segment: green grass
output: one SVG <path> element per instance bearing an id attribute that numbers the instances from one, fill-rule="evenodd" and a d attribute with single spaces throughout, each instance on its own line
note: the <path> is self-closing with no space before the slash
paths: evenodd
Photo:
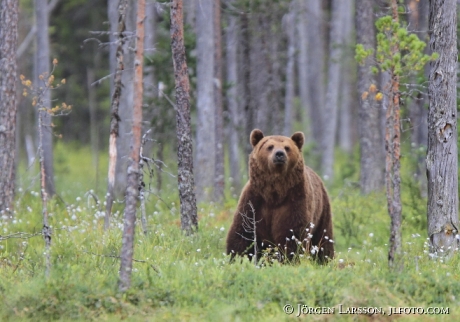
<path id="1" fill-rule="evenodd" d="M 246 260 L 232 264 L 224 253 L 226 235 L 237 201 L 228 190 L 226 204 L 199 204 L 199 232 L 189 238 L 181 233 L 175 179 L 165 177 L 165 187 L 160 200 L 154 196 L 149 196 L 148 213 L 149 234 L 145 237 L 137 225 L 132 289 L 122 295 L 117 292 L 119 261 L 117 257 L 121 246 L 122 204 L 116 204 L 116 214 L 110 232 L 103 231 L 103 219 L 94 199 L 86 192 L 92 188 L 103 201 L 107 158 L 101 157 L 97 190 L 94 186 L 96 176 L 88 148 L 67 149 L 59 145 L 56 150 L 57 189 L 61 195 L 50 202 L 51 221 L 54 231 L 52 242 L 52 268 L 49 280 L 44 277 L 44 243 L 41 235 L 26 239 L 10 238 L 0 242 L 0 321 L 288 321 L 297 315 L 298 304 L 314 307 L 335 307 L 334 315 L 301 315 L 302 318 L 322 321 L 343 320 L 348 321 L 389 320 L 393 317 L 338 314 L 338 307 L 381 307 L 388 312 L 388 307 L 449 307 L 449 315 L 401 315 L 398 320 L 427 321 L 438 320 L 453 321 L 460 316 L 460 291 L 459 258 L 431 260 L 427 254 L 426 233 L 426 200 L 420 197 L 417 185 L 413 181 L 408 163 L 403 165 L 403 228 L 404 254 L 400 271 L 388 270 L 387 253 L 389 221 L 384 193 L 361 197 L 356 185 L 357 177 L 356 155 L 352 158 L 339 155 L 336 184 L 329 188 L 333 206 L 336 250 L 336 259 L 323 267 L 303 257 L 297 265 L 256 266 Z M 36 184 L 31 180 L 37 172 L 21 169 L 20 185 L 22 189 L 18 194 L 14 220 L 1 222 L 1 237 L 18 232 L 36 233 L 41 230 L 41 202 Z M 291 315 L 284 314 L 283 307 L 287 304 L 293 305 L 296 311 Z"/>

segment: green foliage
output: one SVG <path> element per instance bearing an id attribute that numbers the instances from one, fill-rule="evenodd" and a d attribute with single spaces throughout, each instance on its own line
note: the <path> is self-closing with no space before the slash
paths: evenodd
<path id="1" fill-rule="evenodd" d="M 455 273 L 460 262 L 458 256 L 449 259 L 428 259 L 425 223 L 422 218 L 426 212 L 426 200 L 422 199 L 411 170 L 419 155 L 402 159 L 403 211 L 404 270 L 396 274 L 387 269 L 388 218 L 384 193 L 361 196 L 356 183 L 358 176 L 358 151 L 350 158 L 338 158 L 336 167 L 343 184 L 330 187 L 335 232 L 336 258 L 324 267 L 302 257 L 297 264 L 283 265 L 276 262 L 268 266 L 256 266 L 245 258 L 232 264 L 224 253 L 226 236 L 236 204 L 236 198 L 227 190 L 228 200 L 225 205 L 202 204 L 199 210 L 200 231 L 191 237 L 181 234 L 175 178 L 165 183 L 166 189 L 159 197 L 149 196 L 147 206 L 149 232 L 146 237 L 137 226 L 136 234 L 132 288 L 124 295 L 117 293 L 117 285 L 122 222 L 121 205 L 117 205 L 111 232 L 103 232 L 102 212 L 92 196 L 85 192 L 93 188 L 103 203 L 104 189 L 94 189 L 96 173 L 92 167 L 89 149 L 58 145 L 55 152 L 57 184 L 61 199 L 57 198 L 49 202 L 50 220 L 53 227 L 52 252 L 52 272 L 48 281 L 44 279 L 43 240 L 40 234 L 28 239 L 8 238 L 0 241 L 0 321 L 51 321 L 56 320 L 105 321 L 165 321 L 176 320 L 199 321 L 233 320 L 252 321 L 277 321 L 291 318 L 282 311 L 287 302 L 297 308 L 297 304 L 332 307 L 369 306 L 382 307 L 387 311 L 389 306 L 450 307 L 450 317 L 460 313 L 457 296 L 460 291 L 460 277 Z M 41 204 L 40 197 L 27 171 L 21 168 L 21 187 L 16 204 L 14 221 L 1 221 L 2 238 L 16 232 L 39 233 L 41 229 Z M 332 318 L 359 319 L 357 315 L 340 315 L 336 312 Z M 105 175 L 107 169 L 101 169 L 100 182 Z M 428 320 L 435 317 L 427 315 Z"/>
<path id="2" fill-rule="evenodd" d="M 375 57 L 378 68 L 382 71 L 389 71 L 396 75 L 405 76 L 415 73 L 421 70 L 429 61 L 438 59 L 438 54 L 426 55 L 424 51 L 426 43 L 418 38 L 416 34 L 408 32 L 407 28 L 399 23 L 393 20 L 391 16 L 385 16 L 378 19 L 375 24 L 378 32 L 376 36 L 377 42 Z M 357 44 L 355 58 L 361 65 L 366 58 L 374 54 L 374 50 L 371 48 L 366 50 L 362 44 Z M 374 66 L 373 72 L 377 72 Z"/>
<path id="3" fill-rule="evenodd" d="M 370 48 L 366 50 L 362 44 L 357 44 L 356 46 L 355 53 L 355 57 L 356 61 L 360 64 L 364 64 L 365 59 L 373 54 L 374 52 L 373 48 Z"/>

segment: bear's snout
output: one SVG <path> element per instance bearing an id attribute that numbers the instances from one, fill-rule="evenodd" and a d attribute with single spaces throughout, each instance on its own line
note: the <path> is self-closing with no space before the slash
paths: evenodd
<path id="1" fill-rule="evenodd" d="M 283 150 L 279 150 L 274 153 L 274 155 L 273 160 L 275 164 L 283 164 L 285 163 L 287 158 L 285 152 Z"/>

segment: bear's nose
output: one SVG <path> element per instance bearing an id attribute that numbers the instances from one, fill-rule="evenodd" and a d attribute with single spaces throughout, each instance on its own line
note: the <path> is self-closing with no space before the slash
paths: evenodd
<path id="1" fill-rule="evenodd" d="M 284 151 L 276 151 L 274 155 L 274 156 L 273 160 L 275 164 L 284 164 L 286 161 L 286 153 L 285 155 Z"/>
<path id="2" fill-rule="evenodd" d="M 275 153 L 275 157 L 280 159 L 284 158 L 285 155 L 283 151 L 278 151 Z"/>

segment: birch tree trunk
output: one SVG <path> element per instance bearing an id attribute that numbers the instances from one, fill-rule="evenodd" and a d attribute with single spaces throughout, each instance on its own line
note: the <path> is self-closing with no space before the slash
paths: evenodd
<path id="1" fill-rule="evenodd" d="M 323 140 L 322 159 L 322 175 L 325 180 L 333 181 L 333 174 L 334 152 L 337 129 L 337 120 L 339 96 L 340 82 L 341 62 L 344 21 L 343 16 L 347 9 L 348 3 L 343 0 L 332 0 L 332 10 L 329 51 L 328 74 L 327 88 L 325 104 L 323 110 L 322 128 L 323 132 L 322 136 Z"/>
<path id="2" fill-rule="evenodd" d="M 124 59 L 125 27 L 125 17 L 127 4 L 127 0 L 120 0 L 118 10 L 119 14 L 118 23 L 118 36 L 116 55 L 116 67 L 114 71 L 114 88 L 112 92 L 110 128 L 109 141 L 109 154 L 108 177 L 108 183 L 106 198 L 106 208 L 104 226 L 105 231 L 109 228 L 112 208 L 115 195 L 115 188 L 116 166 L 118 158 L 117 141 L 119 134 L 119 124 L 120 118 L 118 114 L 122 89 L 122 74 L 124 66 L 123 57 Z"/>
<path id="3" fill-rule="evenodd" d="M 197 97 L 196 158 L 196 192 L 198 201 L 210 201 L 212 194 L 211 194 L 214 183 L 214 171 L 210 170 L 215 168 L 215 120 L 214 97 L 214 72 L 213 15 L 213 0 L 200 0 L 196 4 L 197 45 L 196 43 L 197 55 Z"/>
<path id="4" fill-rule="evenodd" d="M 3 0 L 0 5 L 0 169 L 0 212 L 4 211 L 6 215 L 12 213 L 14 199 L 15 183 L 16 138 L 16 123 L 17 105 L 16 96 L 17 68 L 16 53 L 18 41 L 18 14 L 19 0 Z"/>
<path id="5" fill-rule="evenodd" d="M 198 229 L 198 224 L 193 171 L 193 162 L 192 139 L 190 120 L 190 103 L 189 92 L 190 88 L 187 67 L 183 34 L 183 5 L 182 0 L 172 0 L 170 12 L 171 18 L 170 32 L 171 34 L 171 46 L 173 58 L 175 82 L 177 138 L 178 150 L 178 184 L 180 201 L 181 223 L 182 230 L 189 234 Z"/>
<path id="6" fill-rule="evenodd" d="M 144 48 L 144 32 L 145 10 L 145 0 L 137 0 L 137 19 L 134 68 L 135 68 L 134 87 L 135 91 L 134 96 L 134 105 L 132 109 L 132 140 L 129 163 L 127 171 L 127 185 L 125 206 L 124 219 L 124 226 L 122 240 L 119 286 L 120 292 L 124 292 L 130 287 L 131 281 L 132 265 L 133 259 L 136 212 L 139 196 L 139 167 L 142 131 L 142 114 L 143 92 L 143 70 Z"/>
<path id="7" fill-rule="evenodd" d="M 50 51 L 48 29 L 49 25 L 48 18 L 48 5 L 47 0 L 35 0 L 35 16 L 37 28 L 36 43 L 35 79 L 35 84 L 37 85 L 42 82 L 39 78 L 40 75 L 46 75 L 45 80 L 51 71 L 50 62 Z M 43 109 L 36 112 L 42 114 L 41 116 L 43 129 L 43 141 L 42 146 L 44 162 L 45 180 L 45 188 L 47 193 L 51 198 L 55 193 L 54 175 L 53 162 L 53 150 L 51 120 L 51 116 L 45 110 L 51 108 L 51 94 L 49 90 L 44 92 L 43 103 Z"/>
<path id="8" fill-rule="evenodd" d="M 360 154 L 360 183 L 362 193 L 366 194 L 379 189 L 383 186 L 383 154 L 382 138 L 380 128 L 380 123 L 378 103 L 371 95 L 366 95 L 369 91 L 371 85 L 376 86 L 376 80 L 371 71 L 372 62 L 374 61 L 374 57 L 368 57 L 363 64 L 358 66 L 358 96 L 360 100 L 359 117 L 359 136 L 361 153 Z M 372 2 L 365 0 L 356 0 L 356 25 L 357 43 L 362 44 L 366 49 L 375 48 L 375 33 L 373 17 L 373 7 Z"/>
<path id="9" fill-rule="evenodd" d="M 428 185 L 428 233 L 430 240 L 432 253 L 450 252 L 458 247 L 457 235 L 459 226 L 458 217 L 458 173 L 457 130 L 457 103 L 456 98 L 457 74 L 457 9 L 455 0 L 432 0 L 430 3 L 429 28 L 431 32 L 430 43 L 430 50 L 439 54 L 439 58 L 431 63 L 431 68 L 429 82 L 429 93 L 430 105 L 428 122 L 429 126 L 428 143 L 428 148 L 426 160 Z"/>
<path id="10" fill-rule="evenodd" d="M 214 38 L 214 95 L 215 117 L 215 164 L 214 179 L 213 200 L 216 202 L 222 202 L 224 197 L 225 182 L 224 173 L 224 133 L 223 129 L 224 125 L 223 116 L 222 85 L 222 52 L 221 7 L 221 0 L 214 0 L 213 8 L 214 14 L 214 24 L 213 28 Z"/>
<path id="11" fill-rule="evenodd" d="M 239 191 L 241 186 L 241 175 L 239 161 L 240 157 L 239 144 L 239 134 L 244 128 L 241 124 L 241 119 L 238 106 L 239 106 L 238 97 L 238 58 L 237 54 L 238 48 L 238 31 L 237 18 L 233 12 L 230 12 L 227 16 L 227 25 L 225 34 L 226 54 L 226 83 L 230 85 L 226 92 L 226 97 L 229 115 L 229 129 L 228 127 L 229 143 L 230 175 L 232 178 L 232 185 L 236 191 Z M 234 0 L 227 0 L 227 3 L 230 7 L 234 2 Z"/>

